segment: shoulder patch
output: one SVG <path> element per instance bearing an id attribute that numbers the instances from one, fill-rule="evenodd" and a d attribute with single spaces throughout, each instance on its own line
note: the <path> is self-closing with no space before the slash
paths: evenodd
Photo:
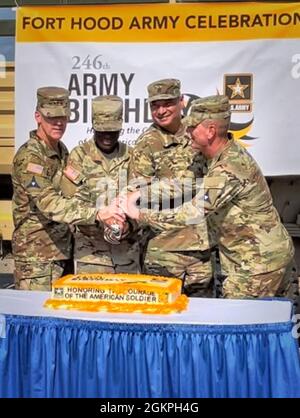
<path id="1" fill-rule="evenodd" d="M 29 188 L 40 188 L 40 187 L 35 178 L 35 176 L 33 176 L 31 180 L 26 187 Z"/>
<path id="2" fill-rule="evenodd" d="M 28 172 L 35 174 L 37 174 L 41 175 L 43 172 L 44 167 L 38 164 L 37 164 L 30 162 L 29 164 L 28 162 L 27 168 L 26 168 Z"/>
<path id="3" fill-rule="evenodd" d="M 70 165 L 67 165 L 63 172 L 66 177 L 72 181 L 74 181 L 80 176 L 80 172 Z"/>
<path id="4" fill-rule="evenodd" d="M 209 192 L 206 192 L 204 195 L 204 201 L 210 203 L 211 203 L 211 198 L 210 200 Z"/>

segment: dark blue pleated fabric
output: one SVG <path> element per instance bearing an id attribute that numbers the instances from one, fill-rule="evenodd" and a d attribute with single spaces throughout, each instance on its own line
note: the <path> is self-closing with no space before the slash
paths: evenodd
<path id="1" fill-rule="evenodd" d="M 292 323 L 240 326 L 211 326 L 155 324 L 125 324 L 15 316 L 6 316 L 6 338 L 0 338 L 0 397 L 122 397 L 164 398 L 237 397 L 300 397 L 300 363 L 297 342 L 291 335 Z"/>

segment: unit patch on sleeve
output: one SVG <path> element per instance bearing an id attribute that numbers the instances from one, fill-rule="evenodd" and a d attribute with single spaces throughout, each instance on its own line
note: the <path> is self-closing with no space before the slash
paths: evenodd
<path id="1" fill-rule="evenodd" d="M 29 183 L 28 182 L 27 188 L 40 188 L 40 187 L 35 178 L 35 177 L 34 175 Z"/>
<path id="2" fill-rule="evenodd" d="M 211 203 L 210 197 L 208 192 L 207 191 L 204 195 L 204 201 L 210 203 Z"/>

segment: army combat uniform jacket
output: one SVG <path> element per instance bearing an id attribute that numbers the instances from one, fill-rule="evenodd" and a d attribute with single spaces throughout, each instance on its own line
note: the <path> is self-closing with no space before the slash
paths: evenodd
<path id="1" fill-rule="evenodd" d="M 225 274 L 234 280 L 238 277 L 242 281 L 249 277 L 275 271 L 288 265 L 294 254 L 292 240 L 285 229 L 273 204 L 271 195 L 264 177 L 255 161 L 245 149 L 233 140 L 229 140 L 227 145 L 221 153 L 208 162 L 208 171 L 204 179 L 204 191 L 196 196 L 193 201 L 186 204 L 176 211 L 160 213 L 145 211 L 141 217 L 142 221 L 153 225 L 167 222 L 184 223 L 191 217 L 195 217 L 204 208 L 210 229 L 214 234 L 220 250 L 221 265 Z"/>
<path id="2" fill-rule="evenodd" d="M 53 150 L 37 137 L 36 131 L 32 131 L 29 139 L 17 152 L 14 158 L 12 177 L 14 190 L 13 201 L 13 208 L 14 230 L 12 244 L 15 259 L 26 262 L 61 260 L 69 259 L 71 255 L 71 233 L 68 224 L 82 222 L 95 223 L 96 209 L 86 205 L 81 205 L 75 201 L 70 201 L 61 195 L 60 188 L 62 173 L 66 163 L 68 152 L 63 143 L 59 142 L 59 153 Z"/>
<path id="3" fill-rule="evenodd" d="M 129 169 L 131 154 L 126 144 L 120 143 L 117 152 L 113 154 L 113 158 L 109 158 L 102 153 L 97 147 L 93 138 L 74 148 L 70 154 L 62 185 L 62 189 L 65 194 L 74 196 L 83 202 L 91 204 L 100 208 L 103 206 L 108 205 L 113 198 L 117 197 L 121 190 L 127 186 L 130 174 Z M 119 272 L 127 272 L 138 273 L 140 270 L 140 255 L 138 231 L 132 232 L 125 238 L 121 240 L 119 245 L 113 245 L 104 240 L 103 234 L 105 234 L 101 225 L 80 226 L 76 227 L 74 257 L 76 262 L 90 264 L 99 265 L 99 271 L 101 271 L 100 265 L 114 268 Z"/>
<path id="4" fill-rule="evenodd" d="M 190 138 L 185 132 L 184 126 L 181 126 L 177 133 L 173 135 L 155 124 L 152 124 L 145 133 L 140 136 L 133 151 L 133 172 L 135 177 L 142 177 L 148 180 L 149 183 L 156 179 L 177 179 L 178 181 L 191 180 L 203 177 L 203 157 L 193 151 L 190 145 Z M 170 252 L 191 251 L 204 251 L 210 248 L 207 232 L 206 221 L 199 225 L 189 225 L 179 229 L 173 225 L 166 223 L 155 237 L 151 239 L 148 245 L 148 251 L 153 250 Z"/>

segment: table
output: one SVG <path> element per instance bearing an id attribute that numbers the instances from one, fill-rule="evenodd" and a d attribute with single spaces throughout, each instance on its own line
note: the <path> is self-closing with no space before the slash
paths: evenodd
<path id="1" fill-rule="evenodd" d="M 162 315 L 87 313 L 72 311 L 53 311 L 43 308 L 44 301 L 51 295 L 47 292 L 32 292 L 8 290 L 0 290 L 0 311 L 2 322 L 2 337 L 0 341 L 0 397 L 48 397 L 149 398 L 253 397 L 300 397 L 300 362 L 297 341 L 292 335 L 291 302 L 284 300 L 248 300 L 190 299 L 188 310 L 180 314 Z"/>

